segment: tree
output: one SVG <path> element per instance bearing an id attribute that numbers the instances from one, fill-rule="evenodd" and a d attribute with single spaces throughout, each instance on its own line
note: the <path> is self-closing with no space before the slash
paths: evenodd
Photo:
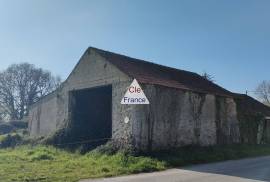
<path id="1" fill-rule="evenodd" d="M 201 76 L 207 80 L 213 82 L 215 82 L 214 78 L 215 77 L 211 75 L 206 72 L 204 72 Z"/>
<path id="2" fill-rule="evenodd" d="M 258 86 L 255 92 L 255 93 L 258 97 L 261 101 L 262 100 L 263 103 L 270 106 L 270 81 L 267 81 L 265 80 L 261 82 Z"/>
<path id="3" fill-rule="evenodd" d="M 28 110 L 30 105 L 37 101 L 42 97 L 48 94 L 54 90 L 60 85 L 61 79 L 52 75 L 49 71 L 44 70 L 40 68 L 36 68 L 34 65 L 27 63 L 23 63 L 19 64 L 14 64 L 10 66 L 5 70 L 0 73 L 0 112 L 1 110 L 0 116 L 6 118 L 14 120 L 20 120 L 26 115 L 28 115 Z"/>

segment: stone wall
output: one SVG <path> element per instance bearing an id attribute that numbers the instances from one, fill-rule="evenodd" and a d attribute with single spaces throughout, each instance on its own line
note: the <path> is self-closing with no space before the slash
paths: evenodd
<path id="1" fill-rule="evenodd" d="M 121 146 L 133 145 L 140 150 L 153 150 L 166 149 L 188 145 L 200 145 L 204 146 L 218 144 L 236 143 L 239 142 L 239 133 L 238 122 L 236 112 L 236 103 L 230 98 L 217 97 L 210 94 L 202 94 L 186 91 L 158 86 L 142 84 L 145 93 L 150 102 L 150 105 L 121 105 L 121 100 L 125 93 L 127 88 L 131 84 L 132 79 L 111 64 L 93 50 L 91 48 L 83 55 L 78 64 L 68 78 L 57 91 L 51 94 L 32 106 L 29 115 L 29 127 L 31 136 L 48 135 L 60 128 L 64 128 L 68 127 L 71 121 L 70 93 L 77 90 L 108 85 L 112 85 L 112 138 Z"/>
<path id="2" fill-rule="evenodd" d="M 239 123 L 236 105 L 234 99 L 224 98 L 225 97 L 216 96 L 216 116 L 217 136 L 217 143 L 220 144 L 225 144 L 238 143 L 240 142 L 240 138 Z"/>
<path id="3" fill-rule="evenodd" d="M 263 104 L 251 98 L 246 96 L 246 97 L 235 98 L 235 102 L 237 103 L 237 114 L 239 122 L 239 127 L 241 135 L 240 139 L 241 143 L 254 144 L 270 143 L 270 122 L 265 119 L 269 114 L 268 113 L 264 113 L 265 111 L 262 107 Z"/>
<path id="4" fill-rule="evenodd" d="M 266 120 L 265 123 L 264 132 L 265 134 L 264 138 L 265 136 L 266 143 L 270 143 L 270 120 Z"/>
<path id="5" fill-rule="evenodd" d="M 29 127 L 30 135 L 34 136 L 37 135 L 46 135 L 50 133 L 56 129 L 57 111 L 57 99 L 56 92 L 47 96 L 31 107 L 30 110 L 28 119 L 29 121 Z"/>
<path id="6" fill-rule="evenodd" d="M 127 88 L 131 85 L 131 81 L 127 81 L 129 82 L 123 82 L 115 84 L 113 84 L 113 93 L 112 97 L 114 103 L 112 109 L 112 114 L 113 112 L 112 119 L 113 123 L 112 124 L 112 137 L 116 143 L 117 143 L 122 147 L 126 147 L 131 144 L 132 134 L 132 125 L 137 121 L 136 118 L 135 111 L 134 113 L 136 106 L 134 105 L 122 105 L 121 103 L 122 97 L 123 97 L 125 93 Z M 125 124 L 125 118 L 129 120 Z"/>
<path id="7" fill-rule="evenodd" d="M 236 110 L 236 106 L 232 98 L 227 98 L 220 99 L 213 95 L 207 94 L 202 94 L 156 86 L 150 85 L 144 85 L 144 91 L 150 102 L 150 105 L 137 105 L 135 111 L 135 121 L 132 128 L 134 139 L 134 144 L 137 149 L 147 151 L 168 149 L 188 145 L 199 145 L 204 146 L 227 143 L 239 143 L 239 131 Z M 218 104 L 220 108 L 216 108 Z"/>
<path id="8" fill-rule="evenodd" d="M 70 92 L 82 89 L 100 87 L 98 86 L 112 85 L 112 137 L 117 140 L 124 142 L 131 136 L 131 123 L 124 124 L 124 118 L 132 111 L 132 106 L 124 106 L 120 103 L 123 96 L 132 79 L 127 76 L 92 50 L 88 50 L 82 57 L 80 61 L 68 78 L 55 93 L 46 97 L 37 103 L 33 105 L 29 113 L 30 119 L 29 129 L 32 136 L 47 135 L 54 132 L 58 129 L 67 127 L 70 121 L 70 96 Z"/>

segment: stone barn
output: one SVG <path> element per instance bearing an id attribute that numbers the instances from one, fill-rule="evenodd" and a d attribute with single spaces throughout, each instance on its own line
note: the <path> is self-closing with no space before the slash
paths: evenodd
<path id="1" fill-rule="evenodd" d="M 244 142 L 241 138 L 241 124 L 238 111 L 244 110 L 245 106 L 237 105 L 243 98 L 219 86 L 195 73 L 172 68 L 90 47 L 85 52 L 69 76 L 56 91 L 46 96 L 30 107 L 29 116 L 29 129 L 31 136 L 49 136 L 61 129 L 75 134 L 70 142 L 91 141 L 100 140 L 105 141 L 112 140 L 123 147 L 128 144 L 141 151 L 163 150 L 188 145 L 199 145 L 203 146 Z M 138 81 L 150 103 L 149 105 L 122 105 L 121 100 L 134 78 Z M 262 106 L 268 113 L 269 107 Z M 256 132 L 260 129 L 258 125 Z"/>

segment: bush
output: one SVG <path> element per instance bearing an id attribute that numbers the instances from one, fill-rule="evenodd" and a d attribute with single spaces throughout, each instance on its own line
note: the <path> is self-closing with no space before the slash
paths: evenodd
<path id="1" fill-rule="evenodd" d="M 1 122 L 0 125 L 0 135 L 6 134 L 11 132 L 14 131 L 14 127 L 9 123 L 7 123 Z"/>
<path id="2" fill-rule="evenodd" d="M 23 135 L 28 135 L 29 134 L 28 130 L 24 129 L 22 129 L 21 132 Z"/>
<path id="3" fill-rule="evenodd" d="M 30 157 L 31 161 L 35 161 L 46 160 L 52 160 L 54 159 L 54 155 L 48 151 L 44 150 L 42 151 L 36 151 L 29 155 L 31 155 Z"/>
<path id="4" fill-rule="evenodd" d="M 19 145 L 21 144 L 23 140 L 21 136 L 17 134 L 9 134 L 2 136 L 0 140 L 0 148 L 16 147 L 14 146 Z"/>
<path id="5" fill-rule="evenodd" d="M 23 121 L 12 121 L 8 122 L 0 122 L 0 135 L 6 134 L 18 131 L 19 130 L 26 130 L 28 126 L 28 123 Z"/>
<path id="6" fill-rule="evenodd" d="M 115 144 L 111 141 L 110 141 L 105 144 L 97 147 L 94 151 L 95 152 L 108 155 L 112 155 L 116 153 L 117 153 L 118 149 Z"/>

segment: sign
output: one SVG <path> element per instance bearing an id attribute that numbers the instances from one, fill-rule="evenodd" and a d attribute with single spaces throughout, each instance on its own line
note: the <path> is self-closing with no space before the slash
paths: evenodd
<path id="1" fill-rule="evenodd" d="M 149 104 L 149 102 L 142 89 L 138 83 L 136 79 L 134 79 L 130 86 L 128 88 L 124 96 L 121 101 L 121 104 Z"/>

